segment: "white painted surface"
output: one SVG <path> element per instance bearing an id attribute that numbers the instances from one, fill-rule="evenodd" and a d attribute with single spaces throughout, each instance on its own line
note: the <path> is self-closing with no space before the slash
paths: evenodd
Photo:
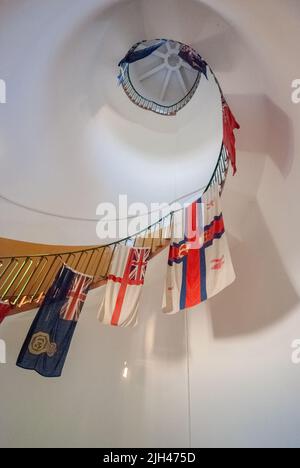
<path id="1" fill-rule="evenodd" d="M 235 179 L 230 179 L 224 195 L 225 220 L 237 273 L 237 283 L 208 303 L 188 314 L 188 342 L 184 333 L 184 316 L 162 317 L 159 307 L 164 259 L 157 258 L 152 266 L 142 311 L 140 327 L 133 332 L 96 327 L 96 294 L 91 298 L 73 343 L 63 380 L 46 382 L 37 376 L 15 368 L 14 362 L 32 318 L 30 314 L 7 321 L 0 329 L 0 337 L 8 341 L 9 364 L 0 367 L 2 392 L 0 416 L 1 425 L 0 446 L 22 445 L 149 446 L 188 446 L 187 374 L 185 345 L 189 347 L 192 446 L 197 447 L 289 447 L 300 446 L 300 417 L 298 399 L 300 384 L 300 367 L 291 363 L 291 343 L 300 336 L 299 300 L 300 290 L 298 231 L 299 180 L 300 166 L 299 107 L 291 102 L 291 82 L 300 75 L 298 43 L 300 13 L 298 1 L 254 0 L 246 3 L 239 0 L 208 0 L 190 2 L 157 0 L 141 3 L 148 18 L 145 27 L 148 37 L 173 36 L 198 48 L 216 71 L 242 128 L 238 141 L 239 173 Z M 65 236 L 69 239 L 74 225 L 41 218 L 27 224 L 12 218 L 18 214 L 9 209 L 3 217 L 3 232 L 35 240 Z M 129 385 L 120 379 L 122 364 L 126 359 L 134 370 Z M 92 236 L 78 223 L 74 237 L 89 241 Z M 130 43 L 141 39 L 128 24 L 124 19 L 122 26 L 130 36 Z M 83 11 L 83 2 L 76 1 L 68 21 Z M 39 235 L 37 239 L 34 223 L 39 223 Z M 51 5 L 61 8 L 61 2 L 51 1 Z M 13 14 L 22 16 L 22 8 Z M 19 38 L 18 47 L 26 44 Z M 5 7 L 17 3 L 10 0 Z"/>
<path id="2" fill-rule="evenodd" d="M 8 319 L 1 329 L 1 336 L 6 339 L 8 351 L 7 364 L 0 367 L 2 401 L 0 415 L 0 446 L 50 446 L 118 447 L 169 446 L 180 447 L 188 444 L 186 340 L 183 316 L 178 316 L 170 322 L 159 310 L 163 271 L 167 254 L 155 258 L 149 268 L 139 325 L 133 329 L 118 329 L 101 325 L 97 320 L 97 313 L 104 289 L 92 291 L 83 310 L 66 363 L 62 378 L 46 380 L 37 374 L 19 369 L 14 365 L 25 334 L 35 313 Z M 125 360 L 128 366 L 128 377 L 124 380 L 123 373 Z M 153 287 L 158 292 L 153 298 Z"/>

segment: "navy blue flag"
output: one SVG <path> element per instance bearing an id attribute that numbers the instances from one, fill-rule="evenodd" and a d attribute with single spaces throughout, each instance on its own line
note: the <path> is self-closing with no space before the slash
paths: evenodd
<path id="1" fill-rule="evenodd" d="M 22 348 L 17 361 L 17 366 L 27 369 L 34 370 L 45 377 L 57 377 L 61 376 L 62 370 L 81 311 L 92 282 L 92 278 L 74 271 L 67 266 L 63 266 L 59 272 L 52 286 L 47 293 L 43 303 L 34 320 Z"/>
<path id="2" fill-rule="evenodd" d="M 136 62 L 149 56 L 150 55 L 163 45 L 166 41 L 166 39 L 162 39 L 157 42 L 157 43 L 150 46 L 146 47 L 145 48 L 136 50 L 137 49 L 137 45 L 133 46 L 123 59 L 118 64 L 120 67 L 125 64 L 132 63 Z M 144 44 L 143 43 L 143 42 L 139 44 L 138 45 Z M 143 41 L 146 43 L 149 41 Z"/>

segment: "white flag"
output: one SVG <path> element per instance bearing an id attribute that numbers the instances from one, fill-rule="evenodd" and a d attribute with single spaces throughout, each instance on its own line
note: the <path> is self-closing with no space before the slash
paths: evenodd
<path id="1" fill-rule="evenodd" d="M 99 313 L 98 317 L 101 322 L 108 325 L 123 327 L 135 326 L 137 323 L 137 316 L 141 293 L 144 282 L 145 275 L 150 254 L 150 248 L 137 248 L 118 245 L 115 250 L 108 277 L 105 294 Z"/>

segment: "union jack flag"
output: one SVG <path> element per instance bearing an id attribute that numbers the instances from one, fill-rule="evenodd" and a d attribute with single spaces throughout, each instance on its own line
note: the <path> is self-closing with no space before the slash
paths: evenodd
<path id="1" fill-rule="evenodd" d="M 80 314 L 88 293 L 92 280 L 88 276 L 78 274 L 74 276 L 74 279 L 71 287 L 67 295 L 67 301 L 63 306 L 60 312 L 60 318 L 64 320 L 75 321 L 76 323 L 79 319 Z"/>
<path id="2" fill-rule="evenodd" d="M 130 284 L 134 284 L 139 285 L 144 284 L 144 280 L 146 272 L 148 262 L 150 254 L 150 249 L 133 249 L 132 254 L 131 264 L 129 276 Z"/>

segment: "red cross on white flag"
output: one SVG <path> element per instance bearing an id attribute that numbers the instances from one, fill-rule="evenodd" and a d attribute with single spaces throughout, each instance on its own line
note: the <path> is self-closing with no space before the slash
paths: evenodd
<path id="1" fill-rule="evenodd" d="M 99 319 L 102 323 L 117 326 L 126 327 L 136 325 L 137 321 L 137 315 L 140 297 L 150 254 L 150 249 L 146 248 L 139 248 L 123 246 L 118 246 L 115 251 L 110 270 L 107 283 L 105 296 L 99 312 Z"/>

